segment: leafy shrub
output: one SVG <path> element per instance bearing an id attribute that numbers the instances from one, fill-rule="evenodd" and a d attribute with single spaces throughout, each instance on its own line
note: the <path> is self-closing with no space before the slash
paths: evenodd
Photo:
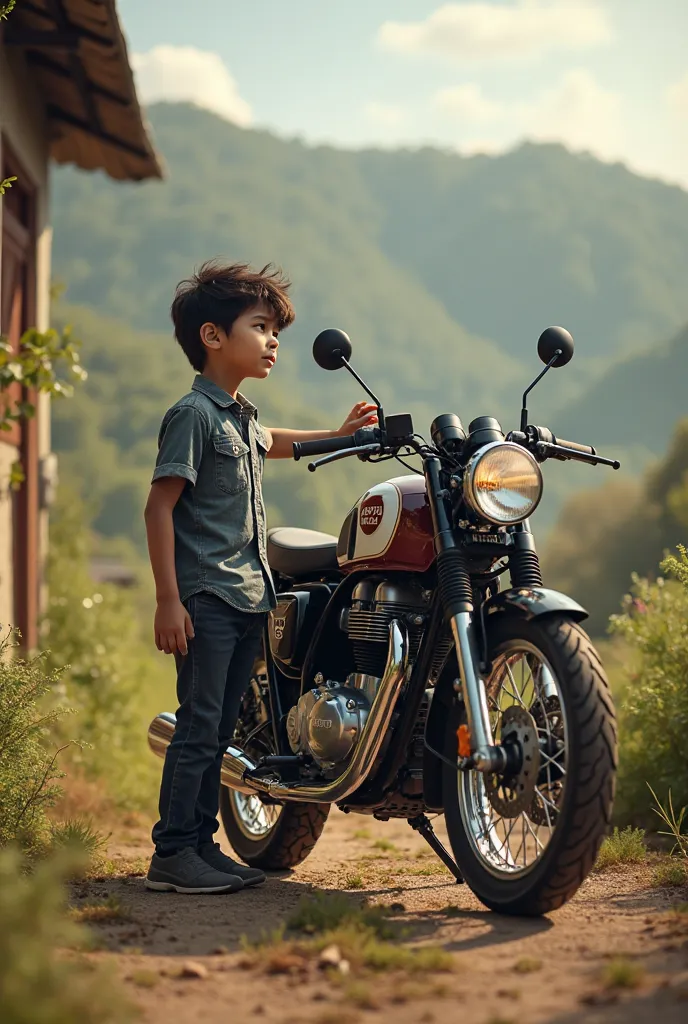
<path id="1" fill-rule="evenodd" d="M 86 943 L 87 933 L 66 916 L 62 878 L 72 870 L 68 858 L 46 860 L 30 875 L 23 873 L 22 858 L 17 849 L 10 848 L 0 852 L 0 1004 L 3 1024 L 119 1024 L 130 1019 L 129 1010 L 103 971 L 77 955 L 65 956 L 55 952 L 61 947 L 78 948 Z"/>
<path id="2" fill-rule="evenodd" d="M 137 595 L 110 584 L 94 584 L 89 573 L 90 535 L 84 528 L 85 510 L 79 501 L 62 493 L 51 526 L 51 544 L 48 567 L 49 605 L 42 627 L 42 644 L 49 649 L 47 663 L 61 674 L 63 696 L 79 713 L 72 733 L 85 744 L 70 759 L 89 776 L 103 778 L 109 795 L 132 809 L 153 806 L 160 774 L 160 763 L 149 752 L 146 741 L 147 724 L 159 708 L 165 675 L 172 683 L 174 670 L 141 636 L 141 612 L 137 605 Z"/>
<path id="3" fill-rule="evenodd" d="M 672 787 L 678 806 L 688 805 L 688 760 L 685 755 L 688 730 L 688 554 L 681 547 L 678 558 L 671 556 L 662 563 L 662 569 L 671 579 L 658 578 L 654 583 L 635 576 L 631 594 L 626 597 L 623 614 L 612 617 L 612 630 L 626 639 L 631 649 L 628 683 L 621 709 L 621 751 L 617 812 L 623 820 L 648 821 L 647 782 L 661 797 Z"/>
<path id="4" fill-rule="evenodd" d="M 51 831 L 46 811 L 60 793 L 54 782 L 64 774 L 56 768 L 59 751 L 51 750 L 47 742 L 49 734 L 66 710 L 57 708 L 42 710 L 47 694 L 60 685 L 60 673 L 55 669 L 49 669 L 43 656 L 26 661 L 11 657 L 16 646 L 15 632 L 9 632 L 0 641 L 0 808 L 0 847 L 16 841 L 31 855 L 50 846 Z"/>

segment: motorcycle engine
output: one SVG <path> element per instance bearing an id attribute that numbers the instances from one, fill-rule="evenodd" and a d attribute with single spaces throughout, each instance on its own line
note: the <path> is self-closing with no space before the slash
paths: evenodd
<path id="1" fill-rule="evenodd" d="M 415 659 L 427 619 L 430 594 L 414 586 L 395 583 L 378 579 L 361 581 L 353 590 L 350 606 L 342 611 L 340 627 L 348 636 L 352 646 L 356 670 L 343 681 L 326 680 L 319 674 L 315 679 L 315 687 L 302 695 L 287 717 L 287 734 L 293 753 L 309 753 L 321 768 L 339 767 L 348 760 L 364 728 L 383 675 L 388 651 L 389 625 L 393 619 L 404 621 L 409 637 L 410 661 Z"/>

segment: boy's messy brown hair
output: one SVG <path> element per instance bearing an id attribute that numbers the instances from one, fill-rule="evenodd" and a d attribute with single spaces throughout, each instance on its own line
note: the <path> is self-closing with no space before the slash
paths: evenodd
<path id="1" fill-rule="evenodd" d="M 204 263 L 191 278 L 178 283 L 171 309 L 176 338 L 195 370 L 202 373 L 206 362 L 206 350 L 200 335 L 200 328 L 205 323 L 211 323 L 221 328 L 229 334 L 236 318 L 260 302 L 265 302 L 274 309 L 279 330 L 283 330 L 294 321 L 295 313 L 287 293 L 290 285 L 281 270 L 269 264 L 256 273 L 248 264 L 240 263 L 225 265 L 215 259 Z"/>

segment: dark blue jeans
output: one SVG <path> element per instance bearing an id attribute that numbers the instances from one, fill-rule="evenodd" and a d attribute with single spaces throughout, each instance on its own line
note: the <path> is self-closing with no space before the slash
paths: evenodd
<path id="1" fill-rule="evenodd" d="M 184 602 L 193 623 L 195 638 L 188 640 L 188 654 L 184 657 L 177 655 L 177 698 L 179 703 L 175 733 L 167 750 L 163 769 L 159 805 L 160 819 L 153 828 L 152 837 L 158 852 L 170 853 L 187 846 L 196 847 L 211 840 L 219 827 L 218 812 L 222 756 L 234 733 L 241 701 L 248 685 L 254 661 L 259 652 L 265 614 L 240 612 L 212 593 L 202 592 Z"/>

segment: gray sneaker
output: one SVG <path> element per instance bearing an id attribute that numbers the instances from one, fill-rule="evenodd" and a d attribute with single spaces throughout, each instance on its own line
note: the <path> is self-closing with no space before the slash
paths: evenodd
<path id="1" fill-rule="evenodd" d="M 262 870 L 246 866 L 236 862 L 222 852 L 219 844 L 211 842 L 200 845 L 197 852 L 204 862 L 216 870 L 238 876 L 242 880 L 244 887 L 260 884 L 266 882 L 266 875 Z"/>
<path id="2" fill-rule="evenodd" d="M 157 853 L 153 855 L 145 883 L 146 888 L 156 891 L 173 891 L 188 894 L 231 893 L 243 889 L 242 879 L 236 875 L 217 870 L 206 863 L 192 847 L 185 847 L 172 856 L 162 858 Z"/>

